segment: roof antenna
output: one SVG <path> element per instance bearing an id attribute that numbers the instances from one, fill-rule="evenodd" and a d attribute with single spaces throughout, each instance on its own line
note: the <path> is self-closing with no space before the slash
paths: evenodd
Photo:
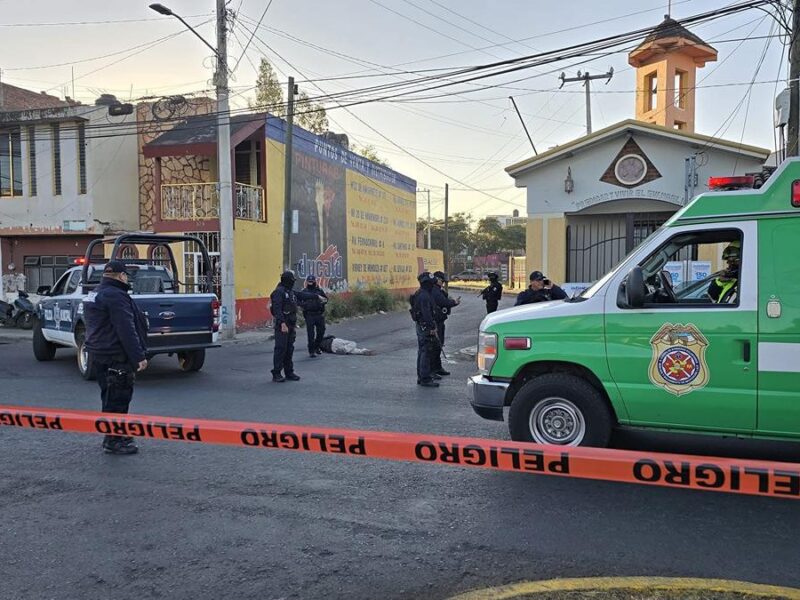
<path id="1" fill-rule="evenodd" d="M 666 16 L 667 18 L 671 18 L 671 8 L 672 0 L 668 0 L 668 11 Z"/>

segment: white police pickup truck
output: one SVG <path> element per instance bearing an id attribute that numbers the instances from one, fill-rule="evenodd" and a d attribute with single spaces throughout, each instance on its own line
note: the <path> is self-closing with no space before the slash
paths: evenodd
<path id="1" fill-rule="evenodd" d="M 194 283 L 180 282 L 173 274 L 179 272 L 170 244 L 191 242 L 200 249 L 202 272 L 212 274 L 212 266 L 205 245 L 196 237 L 148 234 L 126 234 L 113 238 L 92 241 L 79 264 L 65 272 L 52 288 L 42 287 L 37 292 L 43 296 L 38 305 L 33 327 L 33 354 L 38 361 L 53 361 L 58 348 L 77 348 L 77 364 L 80 374 L 86 379 L 94 379 L 91 357 L 84 347 L 86 331 L 83 315 L 83 299 L 100 282 L 104 263 L 115 258 L 126 263 L 134 301 L 145 314 L 148 321 L 148 359 L 157 354 L 176 354 L 182 371 L 198 371 L 203 367 L 206 348 L 217 347 L 220 302 L 212 290 L 211 277 L 199 276 Z M 109 258 L 93 256 L 94 251 L 106 244 L 114 244 Z M 146 252 L 148 257 L 158 256 L 163 258 L 120 258 L 122 248 L 129 257 L 134 252 Z M 196 293 L 179 293 L 181 288 L 188 289 L 198 288 Z"/>

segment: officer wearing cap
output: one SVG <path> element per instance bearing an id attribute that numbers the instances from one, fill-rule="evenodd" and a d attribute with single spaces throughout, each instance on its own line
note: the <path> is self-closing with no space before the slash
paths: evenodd
<path id="1" fill-rule="evenodd" d="M 562 300 L 568 297 L 565 291 L 547 279 L 541 271 L 533 271 L 530 275 L 530 283 L 528 288 L 517 296 L 515 306 L 554 300 Z"/>
<path id="2" fill-rule="evenodd" d="M 488 286 L 478 294 L 484 299 L 486 305 L 487 315 L 497 310 L 499 301 L 502 296 L 503 287 L 498 280 L 498 274 L 495 272 L 489 272 L 487 276 L 490 282 Z"/>
<path id="3" fill-rule="evenodd" d="M 440 387 L 434 378 L 439 376 L 432 373 L 431 366 L 433 352 L 440 353 L 440 348 L 436 339 L 436 322 L 434 316 L 436 305 L 432 295 L 436 279 L 429 271 L 423 271 L 418 277 L 420 287 L 412 297 L 412 316 L 416 324 L 416 328 L 418 343 L 417 370 L 417 384 L 424 387 Z"/>
<path id="4" fill-rule="evenodd" d="M 722 258 L 727 264 L 725 271 L 713 280 L 709 286 L 708 290 L 708 294 L 714 303 L 735 303 L 738 293 L 738 284 L 741 254 L 740 244 L 738 241 L 734 241 L 723 250 Z"/>
<path id="5" fill-rule="evenodd" d="M 308 275 L 305 280 L 305 289 L 295 293 L 302 309 L 307 331 L 309 356 L 315 358 L 323 353 L 320 346 L 325 333 L 325 306 L 328 300 L 326 293 L 317 284 L 315 275 Z"/>
<path id="6" fill-rule="evenodd" d="M 441 271 L 437 271 L 433 273 L 435 281 L 432 291 L 432 296 L 434 300 L 436 307 L 434 314 L 434 318 L 436 326 L 437 341 L 440 347 L 438 351 L 432 354 L 431 358 L 432 362 L 431 367 L 433 373 L 440 376 L 446 376 L 451 374 L 442 365 L 442 356 L 441 347 L 443 347 L 445 342 L 445 323 L 451 312 L 452 308 L 460 304 L 460 297 L 453 299 L 450 298 L 447 291 L 444 287 L 444 283 L 448 281 L 445 273 Z"/>
<path id="7" fill-rule="evenodd" d="M 274 321 L 275 338 L 272 375 L 272 382 L 299 381 L 300 377 L 294 373 L 293 359 L 294 345 L 296 337 L 297 307 L 297 298 L 293 289 L 296 280 L 294 272 L 289 269 L 282 273 L 279 284 L 271 295 L 271 310 Z"/>
<path id="8" fill-rule="evenodd" d="M 83 302 L 86 336 L 85 343 L 101 390 L 102 412 L 127 414 L 134 390 L 135 373 L 147 367 L 147 320 L 128 293 L 130 289 L 126 267 L 122 261 L 112 260 L 105 265 L 101 281 L 96 290 L 90 292 Z M 137 453 L 138 449 L 132 438 L 106 435 L 103 441 L 103 449 L 108 453 L 125 455 Z"/>

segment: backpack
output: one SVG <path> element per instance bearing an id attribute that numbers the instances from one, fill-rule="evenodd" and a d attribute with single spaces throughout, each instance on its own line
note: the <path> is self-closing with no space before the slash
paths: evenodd
<path id="1" fill-rule="evenodd" d="M 421 319 L 421 313 L 417 306 L 417 298 L 419 293 L 419 289 L 409 296 L 409 310 L 411 317 L 412 321 L 417 322 Z"/>

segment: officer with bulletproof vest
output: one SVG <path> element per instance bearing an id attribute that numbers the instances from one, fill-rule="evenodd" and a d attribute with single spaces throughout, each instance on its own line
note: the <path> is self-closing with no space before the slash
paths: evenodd
<path id="1" fill-rule="evenodd" d="M 448 281 L 445 273 L 441 271 L 434 272 L 435 282 L 432 290 L 432 294 L 436 307 L 434 318 L 436 324 L 437 340 L 439 347 L 439 351 L 432 355 L 432 362 L 431 367 L 433 375 L 446 376 L 451 374 L 442 365 L 442 349 L 445 343 L 445 323 L 451 313 L 452 308 L 460 304 L 460 297 L 451 300 L 447 291 L 444 287 L 444 283 Z"/>
<path id="2" fill-rule="evenodd" d="M 488 286 L 482 290 L 479 294 L 486 303 L 487 314 L 494 312 L 498 309 L 498 303 L 502 296 L 503 287 L 501 283 L 499 283 L 497 272 L 489 272 L 487 276 L 490 282 Z"/>
<path id="3" fill-rule="evenodd" d="M 726 270 L 713 280 L 709 286 L 707 293 L 713 302 L 722 304 L 735 302 L 738 294 L 738 287 L 741 253 L 740 242 L 734 241 L 725 248 L 722 255 L 723 260 L 727 263 Z"/>
<path id="4" fill-rule="evenodd" d="M 271 310 L 274 321 L 275 340 L 272 373 L 274 382 L 299 381 L 300 377 L 294 373 L 293 356 L 296 334 L 297 312 L 297 298 L 293 289 L 296 280 L 294 272 L 287 270 L 282 273 L 279 284 L 270 296 L 271 302 Z"/>
<path id="5" fill-rule="evenodd" d="M 314 358 L 323 353 L 320 346 L 325 333 L 325 306 L 328 300 L 326 293 L 317 284 L 315 275 L 307 275 L 305 282 L 305 289 L 296 293 L 301 309 L 302 308 L 307 330 L 309 357 Z"/>
<path id="6" fill-rule="evenodd" d="M 431 369 L 433 353 L 439 354 L 440 350 L 436 336 L 436 322 L 434 316 L 436 309 L 436 304 L 432 294 L 436 279 L 429 271 L 424 271 L 417 276 L 421 287 L 412 296 L 412 304 L 411 309 L 412 317 L 416 324 L 416 328 L 418 343 L 417 370 L 417 384 L 424 387 L 439 387 L 438 382 L 434 380 L 434 375 Z"/>
<path id="7" fill-rule="evenodd" d="M 568 297 L 564 290 L 547 279 L 541 271 L 533 271 L 530 275 L 530 283 L 528 288 L 517 296 L 515 306 L 548 301 L 553 300 L 562 300 Z"/>
<path id="8" fill-rule="evenodd" d="M 146 318 L 129 294 L 130 288 L 126 266 L 122 261 L 112 260 L 105 265 L 101 282 L 83 301 L 83 307 L 86 330 L 85 346 L 89 353 L 90 360 L 88 364 L 94 369 L 101 392 L 102 412 L 122 414 L 127 414 L 134 390 L 135 373 L 147 368 L 146 349 L 148 325 Z M 105 435 L 102 445 L 104 451 L 111 454 L 128 455 L 138 452 L 138 448 L 131 437 Z"/>

